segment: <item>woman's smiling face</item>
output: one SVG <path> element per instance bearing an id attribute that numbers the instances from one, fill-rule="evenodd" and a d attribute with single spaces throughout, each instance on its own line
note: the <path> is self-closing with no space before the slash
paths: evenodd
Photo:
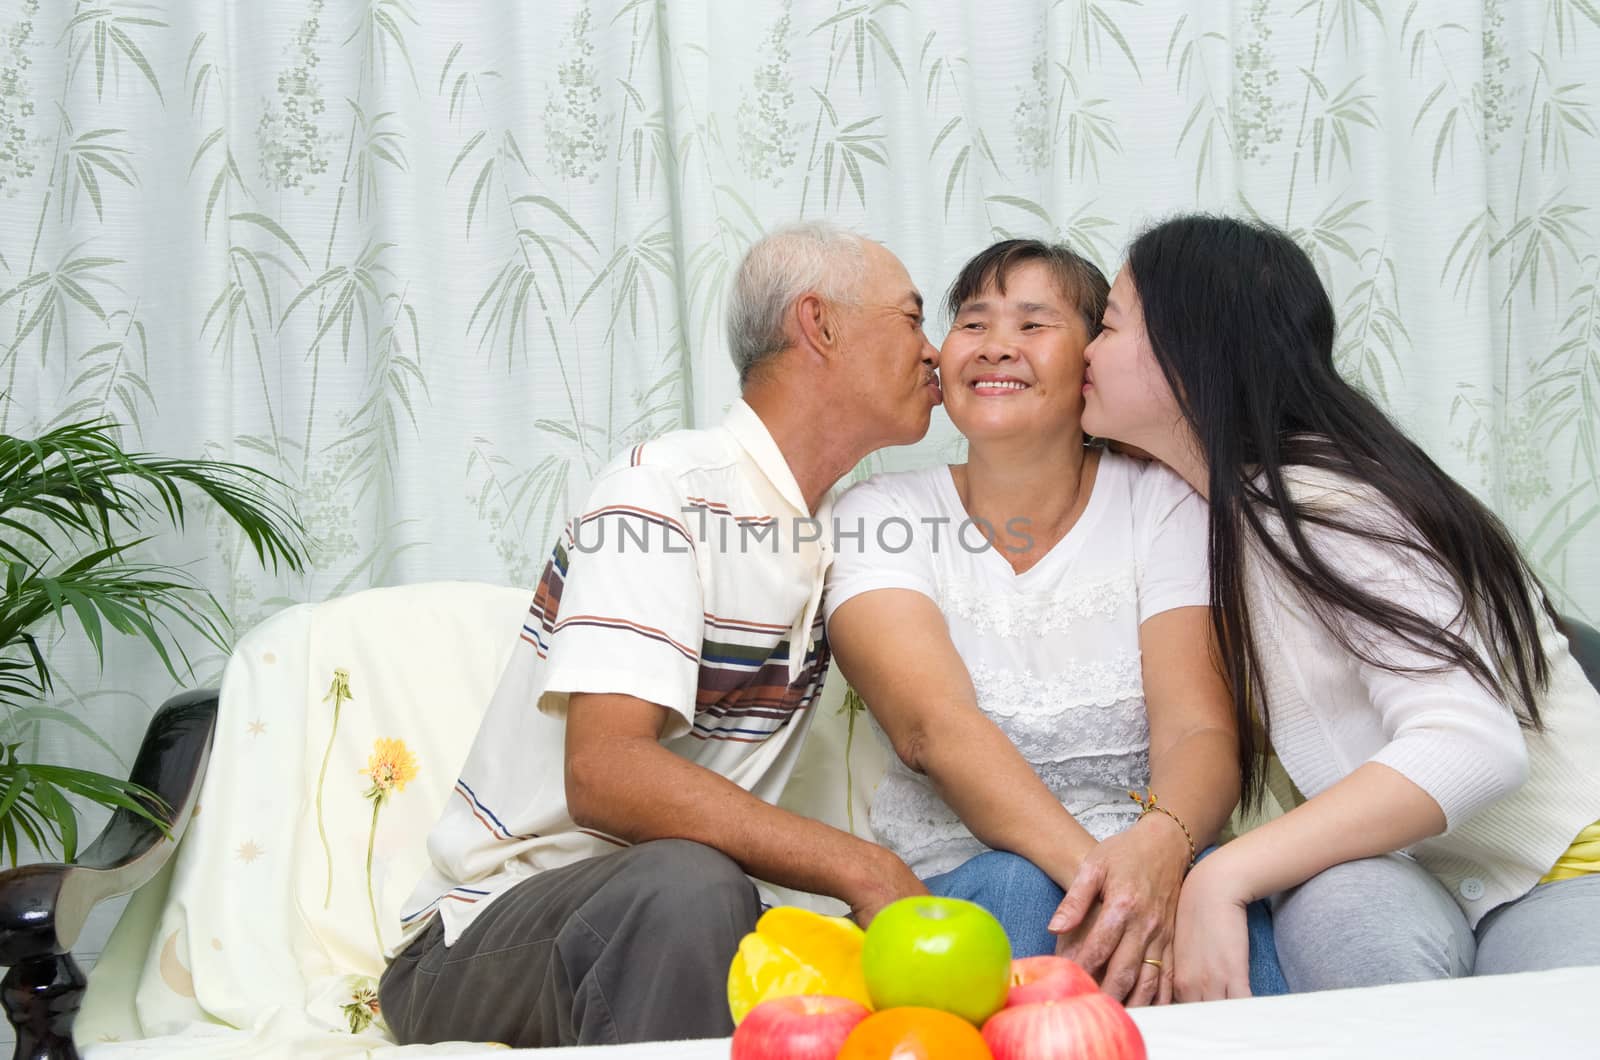
<path id="1" fill-rule="evenodd" d="M 992 282 L 961 306 L 939 355 L 946 409 L 957 429 L 973 443 L 992 439 L 1080 434 L 1086 329 L 1080 314 L 1042 261 L 1027 261 L 1010 269 L 1003 292 Z"/>

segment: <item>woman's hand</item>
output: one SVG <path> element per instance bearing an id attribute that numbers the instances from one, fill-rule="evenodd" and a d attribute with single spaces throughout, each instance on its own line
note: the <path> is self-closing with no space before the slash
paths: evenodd
<path id="1" fill-rule="evenodd" d="M 1084 859 L 1048 927 L 1061 937 L 1057 953 L 1072 958 L 1101 981 L 1102 990 L 1129 1005 L 1164 1004 L 1173 999 L 1173 944 L 1180 890 L 1189 861 L 1189 844 L 1178 827 L 1163 814 L 1148 814 L 1123 832 L 1101 841 Z"/>
<path id="2" fill-rule="evenodd" d="M 1249 997 L 1249 942 L 1246 907 L 1249 899 L 1231 884 L 1224 859 L 1207 859 L 1193 869 L 1182 889 L 1177 911 L 1175 996 L 1180 1002 Z"/>

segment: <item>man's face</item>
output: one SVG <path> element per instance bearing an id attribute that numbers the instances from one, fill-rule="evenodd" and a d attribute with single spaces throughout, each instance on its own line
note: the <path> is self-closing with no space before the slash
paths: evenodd
<path id="1" fill-rule="evenodd" d="M 845 368 L 852 373 L 853 392 L 884 434 L 884 445 L 911 444 L 923 438 L 928 428 L 932 408 L 942 402 L 937 377 L 938 351 L 924 335 L 922 298 L 899 259 L 877 243 L 865 242 L 866 268 L 860 291 L 860 306 L 840 307 L 839 314 Z"/>

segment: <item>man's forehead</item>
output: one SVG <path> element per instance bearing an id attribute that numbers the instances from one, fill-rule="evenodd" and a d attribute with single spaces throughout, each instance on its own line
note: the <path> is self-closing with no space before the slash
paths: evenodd
<path id="1" fill-rule="evenodd" d="M 869 265 L 868 284 L 876 288 L 880 298 L 888 304 L 920 313 L 923 306 L 923 297 L 911 279 L 908 271 L 898 257 L 881 244 L 870 240 L 864 240 Z"/>
<path id="2" fill-rule="evenodd" d="M 866 249 L 870 270 L 886 277 L 892 277 L 900 282 L 909 284 L 909 274 L 898 256 L 883 245 L 867 239 L 864 243 Z"/>

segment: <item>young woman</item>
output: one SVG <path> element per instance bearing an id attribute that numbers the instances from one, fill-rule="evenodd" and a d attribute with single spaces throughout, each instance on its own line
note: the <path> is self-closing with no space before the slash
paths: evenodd
<path id="1" fill-rule="evenodd" d="M 1226 690 L 1209 651 L 1204 504 L 1170 469 L 1087 445 L 1080 424 L 1084 346 L 1097 328 L 1108 286 L 1098 269 L 1066 248 L 1011 240 L 979 253 L 961 272 L 947 299 L 954 324 L 939 356 L 945 408 L 970 445 L 966 464 L 872 477 L 845 494 L 835 509 L 839 541 L 827 588 L 828 636 L 842 668 L 898 756 L 873 797 L 873 831 L 938 893 L 979 901 L 1003 920 L 1018 956 L 1056 951 L 1058 934 L 1110 993 L 1135 1005 L 1170 999 L 1171 940 L 1179 887 L 1198 845 L 1209 843 L 1238 799 L 1236 743 Z M 1259 976 L 1264 990 L 1282 989 L 1268 939 Z M 1144 813 L 1128 794 L 1155 792 L 1159 811 Z"/>
<path id="2" fill-rule="evenodd" d="M 1103 331 L 1086 350 L 1084 429 L 1142 448 L 1175 470 L 1210 501 L 1210 593 L 1240 734 L 1241 785 L 1248 798 L 1260 789 L 1260 755 L 1267 738 L 1307 802 L 1223 847 L 1190 874 L 1180 900 L 1176 947 L 1180 999 L 1235 997 L 1246 989 L 1245 904 L 1272 894 L 1278 953 L 1293 991 L 1600 963 L 1600 702 L 1554 626 L 1550 604 L 1502 524 L 1334 370 L 1334 310 L 1311 262 L 1286 235 L 1270 227 L 1218 217 L 1184 217 L 1154 227 L 1136 240 L 1109 296 Z"/>

